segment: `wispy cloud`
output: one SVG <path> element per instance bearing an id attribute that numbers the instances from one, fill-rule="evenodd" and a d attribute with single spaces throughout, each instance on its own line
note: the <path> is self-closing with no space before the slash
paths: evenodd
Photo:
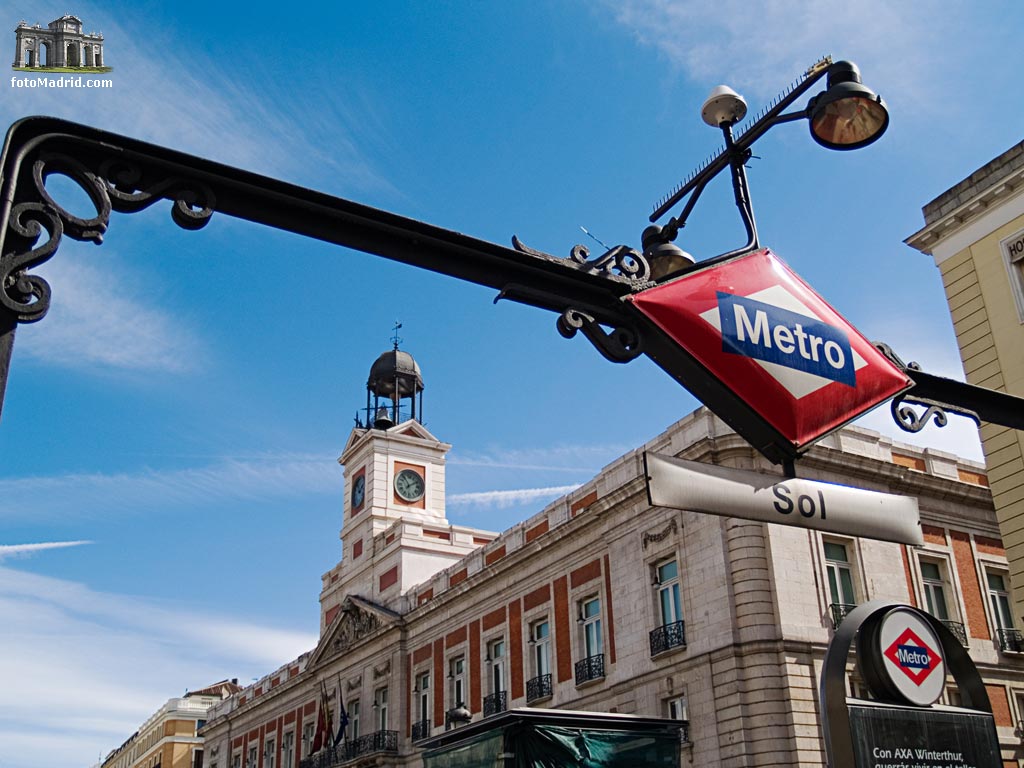
<path id="1" fill-rule="evenodd" d="M 174 373 L 186 372 L 199 366 L 205 358 L 199 336 L 183 317 L 172 317 L 141 296 L 145 290 L 119 267 L 117 281 L 112 280 L 98 268 L 79 260 L 57 259 L 41 271 L 54 289 L 50 313 L 42 322 L 25 328 L 19 335 L 26 342 L 19 345 L 19 353 L 49 364 L 78 369 Z"/>
<path id="2" fill-rule="evenodd" d="M 542 499 L 552 499 L 578 488 L 579 484 L 549 487 L 506 490 L 495 490 L 452 494 L 447 497 L 447 504 L 456 506 L 465 505 L 474 505 L 482 507 L 506 508 L 522 504 L 530 503 Z"/>
<path id="3" fill-rule="evenodd" d="M 96 513 L 136 513 L 157 508 L 204 508 L 229 500 L 263 500 L 311 495 L 338 494 L 342 477 L 335 462 L 327 456 L 285 454 L 257 459 L 238 460 L 227 458 L 205 466 L 171 470 L 145 470 L 128 473 L 89 473 L 0 479 L 0 519 L 12 520 L 22 518 L 29 509 L 33 517 L 68 515 L 87 516 Z"/>
<path id="4" fill-rule="evenodd" d="M 595 473 L 604 465 L 631 448 L 625 444 L 564 444 L 544 447 L 518 449 L 502 448 L 483 453 L 463 453 L 456 450 L 449 456 L 448 463 L 457 466 L 538 471 Z"/>
<path id="5" fill-rule="evenodd" d="M 310 649 L 316 642 L 315 635 L 232 619 L 223 615 L 207 615 L 145 599 L 93 591 L 80 583 L 45 577 L 0 566 L 0 611 L 6 628 L 0 635 L 0 673 L 5 681 L 0 706 L 0 763 L 13 766 L 84 765 L 118 745 L 172 695 L 225 678 L 258 676 Z"/>
<path id="6" fill-rule="evenodd" d="M 360 124 L 344 100 L 345 83 L 332 80 L 330 89 L 287 87 L 244 66 L 260 64 L 256 53 L 250 62 L 240 60 L 235 71 L 175 34 L 184 30 L 145 26 L 145 14 L 115 13 L 100 3 L 79 0 L 76 10 L 88 31 L 101 30 L 105 37 L 113 87 L 108 89 L 11 89 L 0 108 L 0 116 L 9 120 L 29 114 L 50 114 L 104 128 L 271 175 L 294 176 L 341 172 L 349 185 L 367 188 L 388 186 L 361 154 L 353 137 Z M 5 7 L 6 18 L 45 22 L 38 4 L 22 0 Z M 360 115 L 370 111 L 362 103 Z"/>
<path id="7" fill-rule="evenodd" d="M 8 558 L 29 556 L 38 552 L 55 549 L 74 547 L 93 543 L 90 541 L 81 540 L 77 541 L 52 542 L 8 545 L 0 545 L 0 561 Z"/>
<path id="8" fill-rule="evenodd" d="M 958 18 L 971 7 L 952 4 L 935 5 L 936 12 L 925 12 L 920 3 L 893 3 L 876 0 L 849 4 L 836 0 L 784 0 L 758 4 L 755 11 L 745 0 L 722 0 L 713 4 L 697 0 L 622 0 L 605 6 L 618 22 L 632 31 L 638 40 L 657 49 L 661 55 L 693 81 L 708 84 L 726 82 L 760 100 L 771 96 L 825 53 L 871 61 L 871 82 L 885 81 L 889 88 L 897 87 L 925 101 L 924 91 L 934 89 L 934 68 L 945 49 L 933 42 L 946 31 L 958 28 Z"/>

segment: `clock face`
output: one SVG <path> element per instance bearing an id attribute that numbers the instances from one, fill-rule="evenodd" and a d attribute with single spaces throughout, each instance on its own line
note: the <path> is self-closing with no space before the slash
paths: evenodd
<path id="1" fill-rule="evenodd" d="M 353 482 L 351 493 L 351 503 L 353 508 L 361 507 L 363 503 L 365 495 L 365 475 L 360 475 Z"/>
<path id="2" fill-rule="evenodd" d="M 417 471 L 410 469 L 402 469 L 395 477 L 394 484 L 395 490 L 399 497 L 408 502 L 413 502 L 417 501 L 423 497 L 425 489 L 425 483 L 423 477 Z"/>

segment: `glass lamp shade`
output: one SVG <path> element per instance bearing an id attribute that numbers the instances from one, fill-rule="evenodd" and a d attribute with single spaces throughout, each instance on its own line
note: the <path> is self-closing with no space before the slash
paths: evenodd
<path id="1" fill-rule="evenodd" d="M 882 99 L 859 83 L 847 82 L 836 84 L 815 98 L 809 106 L 809 120 L 812 137 L 821 145 L 831 149 L 845 150 L 856 149 L 871 144 L 885 132 L 889 121 L 888 111 Z"/>

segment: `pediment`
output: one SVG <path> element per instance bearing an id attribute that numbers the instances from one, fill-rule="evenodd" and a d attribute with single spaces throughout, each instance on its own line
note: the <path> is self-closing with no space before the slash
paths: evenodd
<path id="1" fill-rule="evenodd" d="M 341 605 L 341 609 L 323 635 L 310 660 L 309 666 L 314 667 L 333 657 L 347 652 L 381 631 L 397 626 L 404 622 L 401 615 L 383 606 L 356 595 L 347 595 Z"/>

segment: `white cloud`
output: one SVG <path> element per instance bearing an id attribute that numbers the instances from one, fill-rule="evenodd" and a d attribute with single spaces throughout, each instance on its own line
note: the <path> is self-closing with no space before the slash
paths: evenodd
<path id="1" fill-rule="evenodd" d="M 131 277 L 119 265 L 116 280 L 84 261 L 58 257 L 41 271 L 53 288 L 51 309 L 43 320 L 19 332 L 18 353 L 52 365 L 89 370 L 145 371 L 169 373 L 180 373 L 195 369 L 204 360 L 198 336 L 182 317 L 173 318 L 140 295 L 146 290 L 133 284 Z"/>
<path id="2" fill-rule="evenodd" d="M 550 487 L 507 490 L 497 490 L 451 494 L 446 499 L 448 506 L 473 505 L 506 508 L 543 499 L 552 499 L 578 488 L 579 484 Z"/>
<path id="3" fill-rule="evenodd" d="M 85 765 L 118 745 L 171 696 L 229 677 L 260 675 L 314 647 L 316 635 L 254 624 L 221 615 L 206 615 L 149 600 L 93 591 L 81 584 L 0 567 L 0 611 L 5 629 L 0 635 L 0 676 L 4 681 L 0 702 L 0 765 L 13 766 Z"/>
<path id="4" fill-rule="evenodd" d="M 854 3 L 833 0 L 784 0 L 752 6 L 743 0 L 722 0 L 712 3 L 695 0 L 625 0 L 605 5 L 617 21 L 632 31 L 639 41 L 652 47 L 695 82 L 710 86 L 723 81 L 759 101 L 769 98 L 826 53 L 871 63 L 870 83 L 886 81 L 888 88 L 897 88 L 923 102 L 936 83 L 931 81 L 945 49 L 934 42 L 945 30 L 957 28 L 960 8 L 946 3 L 937 14 L 925 11 L 920 3 L 893 3 L 877 0 Z"/>
<path id="5" fill-rule="evenodd" d="M 8 545 L 0 545 L 0 562 L 6 558 L 29 556 L 37 552 L 55 549 L 74 547 L 93 543 L 90 541 L 79 540 L 79 541 L 52 542 Z"/>
<path id="6" fill-rule="evenodd" d="M 341 476 L 334 461 L 326 456 L 285 454 L 278 456 L 269 455 L 258 459 L 224 459 L 206 466 L 172 470 L 146 470 L 130 473 L 91 473 L 0 479 L 0 519 L 13 520 L 27 515 L 29 509 L 33 518 L 102 513 L 135 513 L 158 507 L 206 507 L 229 499 L 260 500 L 291 498 L 305 494 L 335 494 L 339 492 Z"/>
<path id="7" fill-rule="evenodd" d="M 568 444 L 535 448 L 515 449 L 503 448 L 484 453 L 465 453 L 454 450 L 448 460 L 449 464 L 459 466 L 540 471 L 596 473 L 602 466 L 629 450 L 632 446 L 591 444 L 575 445 Z"/>

